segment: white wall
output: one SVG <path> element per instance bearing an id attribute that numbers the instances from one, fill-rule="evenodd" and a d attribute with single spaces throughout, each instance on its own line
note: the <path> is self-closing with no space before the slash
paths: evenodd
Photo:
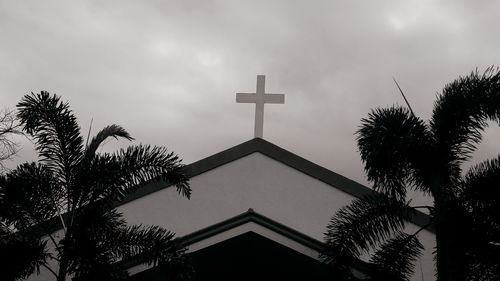
<path id="1" fill-rule="evenodd" d="M 259 153 L 255 153 L 199 175 L 191 179 L 192 197 L 189 201 L 177 194 L 174 188 L 167 188 L 128 203 L 118 208 L 125 216 L 130 223 L 157 224 L 168 228 L 181 236 L 211 225 L 245 212 L 250 208 L 261 214 L 314 238 L 322 241 L 326 225 L 331 217 L 339 207 L 350 201 L 353 197 L 343 192 Z"/>

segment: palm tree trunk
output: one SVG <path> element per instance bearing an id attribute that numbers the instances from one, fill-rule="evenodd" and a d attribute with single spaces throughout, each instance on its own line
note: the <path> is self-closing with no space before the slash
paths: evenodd
<path id="1" fill-rule="evenodd" d="M 66 281 L 67 271 L 68 264 L 69 262 L 65 254 L 63 253 L 62 252 L 61 259 L 59 265 L 59 269 L 57 279 L 57 281 Z"/>
<path id="2" fill-rule="evenodd" d="M 446 228 L 447 226 L 443 219 L 447 219 L 445 215 L 441 215 L 436 226 L 436 261 L 437 281 L 453 281 L 453 276 L 452 269 L 453 265 L 450 248 L 451 246 L 447 238 L 449 237 L 448 232 Z"/>
<path id="3" fill-rule="evenodd" d="M 432 195 L 434 199 L 434 212 L 433 216 L 435 221 L 436 257 L 436 273 L 437 281 L 454 281 L 452 271 L 453 265 L 450 240 L 449 225 L 449 216 L 447 210 L 446 184 L 442 184 L 449 181 L 443 179 L 439 173 L 436 173 L 433 178 L 435 179 L 432 185 Z M 435 169 L 435 171 L 439 171 L 441 169 Z"/>
<path id="4" fill-rule="evenodd" d="M 453 215 L 450 203 L 445 200 L 435 200 L 436 216 L 436 259 L 437 281 L 460 281 L 465 280 L 463 265 L 460 264 L 460 252 L 459 246 L 456 240 L 457 234 L 456 232 L 461 230 L 459 228 L 453 220 Z"/>

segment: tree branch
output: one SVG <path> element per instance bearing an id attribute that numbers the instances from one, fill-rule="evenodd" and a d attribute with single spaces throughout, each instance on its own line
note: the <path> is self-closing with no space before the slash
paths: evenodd
<path id="1" fill-rule="evenodd" d="M 43 265 L 42 266 L 52 273 L 56 278 L 57 280 L 58 276 L 57 273 L 52 269 L 48 266 L 46 262 L 45 262 L 41 264 Z"/>
<path id="2" fill-rule="evenodd" d="M 430 209 L 433 207 L 431 206 L 424 205 L 420 206 L 409 206 L 412 208 L 416 209 L 423 208 Z"/>
<path id="3" fill-rule="evenodd" d="M 425 229 L 426 229 L 430 226 L 434 224 L 435 223 L 429 223 L 419 228 L 416 232 L 409 236 L 410 237 L 416 237 L 414 236 L 418 235 L 418 233 Z"/>

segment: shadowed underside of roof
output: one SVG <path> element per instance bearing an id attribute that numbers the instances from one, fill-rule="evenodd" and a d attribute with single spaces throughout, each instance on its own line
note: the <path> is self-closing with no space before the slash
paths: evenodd
<path id="1" fill-rule="evenodd" d="M 189 258 L 196 269 L 196 280 L 332 280 L 333 276 L 329 267 L 318 258 L 314 258 L 277 242 L 254 231 L 247 231 L 218 243 L 204 247 L 188 254 Z M 215 236 L 219 234 L 249 223 L 254 223 L 296 242 L 309 249 L 313 249 L 319 254 L 323 248 L 324 244 L 275 221 L 268 218 L 249 209 L 247 212 L 185 236 L 179 239 L 182 244 L 188 248 L 193 244 Z M 164 280 L 168 273 L 166 269 L 161 266 L 145 270 L 133 275 L 129 280 L 133 281 L 146 280 L 150 281 L 159 280 Z M 352 266 L 362 273 L 366 267 L 365 263 L 361 261 L 355 261 Z"/>

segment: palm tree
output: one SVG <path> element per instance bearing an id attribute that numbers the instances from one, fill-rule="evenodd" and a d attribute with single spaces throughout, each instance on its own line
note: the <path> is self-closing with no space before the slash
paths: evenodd
<path id="1" fill-rule="evenodd" d="M 42 267 L 53 274 L 57 281 L 63 281 L 70 277 L 79 280 L 119 280 L 127 277 L 127 271 L 120 265 L 120 261 L 137 259 L 148 264 L 171 263 L 183 266 L 183 249 L 177 245 L 172 232 L 156 226 L 128 226 L 120 213 L 113 209 L 114 205 L 139 188 L 154 181 L 164 181 L 175 185 L 179 193 L 188 198 L 191 192 L 187 179 L 182 172 L 181 160 L 174 154 L 161 147 L 154 147 L 141 145 L 128 147 L 115 153 L 98 153 L 98 148 L 109 138 L 133 140 L 131 136 L 121 127 L 116 125 L 107 126 L 84 145 L 77 122 L 67 102 L 62 102 L 58 96 L 43 92 L 24 96 L 18 105 L 18 117 L 25 133 L 33 137 L 39 154 L 40 163 L 25 163 L 0 178 L 0 187 L 4 197 L 0 209 L 0 219 L 4 230 L 15 231 L 14 235 L 5 235 L 30 247 L 33 257 L 17 274 L 16 278 L 25 277 L 33 270 Z"/>
<path id="2" fill-rule="evenodd" d="M 372 254 L 370 261 L 372 280 L 408 280 L 412 273 L 414 263 L 423 248 L 418 239 L 418 232 L 426 228 L 432 228 L 435 233 L 436 244 L 435 255 L 437 281 L 482 280 L 500 280 L 500 157 L 477 165 L 462 173 L 462 165 L 470 159 L 481 139 L 481 135 L 489 120 L 500 122 L 500 71 L 490 67 L 482 75 L 474 72 L 447 85 L 437 98 L 431 119 L 428 123 L 414 115 L 410 110 L 396 106 L 372 111 L 362 123 L 357 135 L 358 145 L 368 178 L 379 193 L 354 201 L 339 211 L 331 220 L 326 235 L 327 248 L 325 258 L 334 265 L 337 270 L 348 278 L 353 277 L 347 265 L 348 261 L 359 258 L 363 254 Z M 433 206 L 421 206 L 429 209 L 430 224 L 412 234 L 404 234 L 405 221 L 410 221 L 416 210 L 406 199 L 408 189 L 418 190 L 432 196 Z"/>

